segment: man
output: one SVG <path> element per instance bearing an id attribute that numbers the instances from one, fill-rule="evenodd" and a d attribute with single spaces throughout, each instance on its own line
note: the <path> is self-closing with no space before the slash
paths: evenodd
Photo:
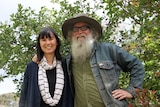
<path id="1" fill-rule="evenodd" d="M 138 90 L 142 88 L 145 72 L 142 63 L 135 57 L 131 55 L 117 46 L 113 44 L 107 43 L 99 43 L 98 41 L 102 36 L 102 28 L 100 24 L 94 19 L 83 14 L 74 17 L 69 19 L 64 22 L 62 26 L 62 31 L 64 38 L 68 40 L 71 44 L 71 53 L 65 57 L 66 68 L 70 79 L 70 84 L 72 88 L 74 95 L 74 106 L 77 107 L 127 107 L 128 105 L 126 99 L 130 98 L 134 98 L 136 94 L 136 90 Z M 117 68 L 121 68 L 125 72 L 130 72 L 130 81 L 126 89 L 120 89 L 118 85 L 118 80 L 120 72 Z"/>

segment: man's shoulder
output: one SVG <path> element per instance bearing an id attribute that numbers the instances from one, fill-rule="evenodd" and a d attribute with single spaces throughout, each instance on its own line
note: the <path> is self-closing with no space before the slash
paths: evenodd
<path id="1" fill-rule="evenodd" d="M 115 47 L 116 45 L 112 43 L 105 42 L 102 42 L 98 43 L 98 46 L 102 48 L 106 47 L 111 48 Z"/>
<path id="2" fill-rule="evenodd" d="M 71 61 L 72 56 L 71 53 L 69 53 L 63 57 L 62 60 L 62 66 L 66 65 L 66 63 Z"/>
<path id="3" fill-rule="evenodd" d="M 101 42 L 98 44 L 103 45 L 110 46 L 114 46 L 115 44 L 107 42 Z"/>
<path id="4" fill-rule="evenodd" d="M 63 57 L 63 61 L 65 59 L 70 59 L 72 55 L 70 54 L 72 53 L 69 53 Z"/>

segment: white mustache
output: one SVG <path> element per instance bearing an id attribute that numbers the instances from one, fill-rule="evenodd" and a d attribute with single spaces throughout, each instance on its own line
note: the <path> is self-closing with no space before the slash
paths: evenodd
<path id="1" fill-rule="evenodd" d="M 77 34 L 76 37 L 78 38 L 82 37 L 86 37 L 87 35 L 83 33 L 84 34 Z"/>

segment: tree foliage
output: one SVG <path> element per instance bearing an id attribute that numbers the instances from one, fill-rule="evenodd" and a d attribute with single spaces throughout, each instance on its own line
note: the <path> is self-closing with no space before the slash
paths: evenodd
<path id="1" fill-rule="evenodd" d="M 25 8 L 20 4 L 18 5 L 18 9 L 16 13 L 11 14 L 9 22 L 0 22 L 0 68 L 4 69 L 7 74 L 0 77 L 0 80 L 8 76 L 15 76 L 25 71 L 25 67 L 27 63 L 31 60 L 35 53 L 35 46 L 36 38 L 40 30 L 44 27 L 49 26 L 55 29 L 59 35 L 62 42 L 61 51 L 62 55 L 64 55 L 70 51 L 70 48 L 67 41 L 66 42 L 62 36 L 61 27 L 64 20 L 76 14 L 81 12 L 86 13 L 95 18 L 102 24 L 103 28 L 103 38 L 100 40 L 103 41 L 112 42 L 117 44 L 131 53 L 138 57 L 143 63 L 145 67 L 146 74 L 144 84 L 144 90 L 148 90 L 151 94 L 147 95 L 147 103 L 158 104 L 160 97 L 160 36 L 159 38 L 160 32 L 160 0 L 91 0 L 75 0 L 72 4 L 65 0 L 52 0 L 52 3 L 61 7 L 57 10 L 56 8 L 48 9 L 45 7 L 41 7 L 41 11 L 37 12 L 29 7 Z M 122 80 L 127 80 L 128 75 L 122 75 L 120 82 L 124 87 L 126 83 Z M 154 98 L 148 96 L 151 96 L 154 90 Z"/>

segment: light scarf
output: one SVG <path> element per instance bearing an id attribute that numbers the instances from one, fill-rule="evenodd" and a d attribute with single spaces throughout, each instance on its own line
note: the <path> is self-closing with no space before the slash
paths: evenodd
<path id="1" fill-rule="evenodd" d="M 45 103 L 50 105 L 51 106 L 56 106 L 54 105 L 58 104 L 59 101 L 61 97 L 64 85 L 64 77 L 63 70 L 61 65 L 61 61 L 56 60 L 56 58 L 54 58 L 54 61 L 52 65 L 48 65 L 47 61 L 45 57 L 43 57 L 40 64 L 39 65 L 38 78 L 38 82 L 40 90 L 41 95 L 43 100 Z M 56 80 L 55 89 L 54 93 L 53 98 L 51 96 L 49 90 L 48 80 L 46 74 L 46 70 L 50 70 L 54 68 L 55 66 L 56 68 Z"/>

